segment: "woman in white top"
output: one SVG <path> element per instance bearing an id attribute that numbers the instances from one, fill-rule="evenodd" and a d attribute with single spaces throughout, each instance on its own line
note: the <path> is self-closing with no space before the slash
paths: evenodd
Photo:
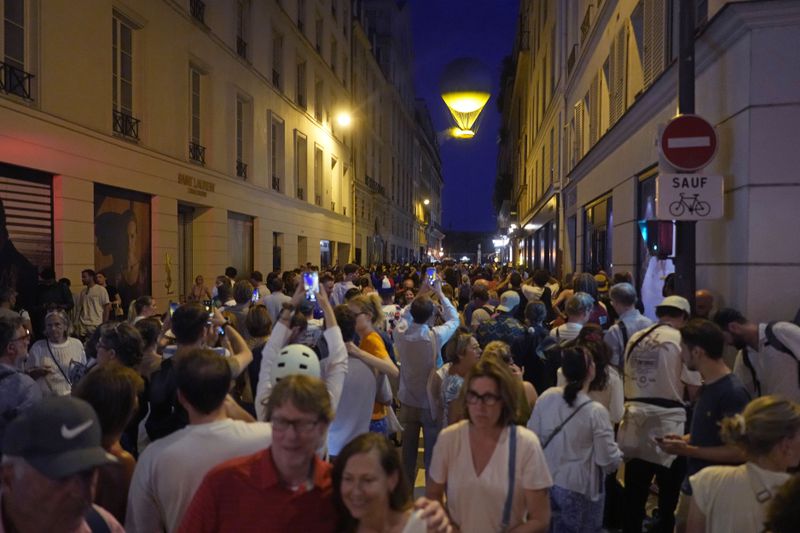
<path id="1" fill-rule="evenodd" d="M 538 439 L 534 433 L 517 425 L 518 402 L 521 394 L 519 380 L 512 376 L 507 366 L 492 359 L 481 359 L 466 376 L 461 400 L 467 419 L 447 427 L 441 432 L 435 445 L 426 490 L 428 498 L 443 502 L 445 491 L 450 518 L 464 533 L 509 530 L 524 532 L 545 532 L 550 520 L 550 509 L 547 490 L 552 482 Z"/>
<path id="2" fill-rule="evenodd" d="M 604 476 L 614 471 L 622 461 L 622 454 L 615 441 L 613 429 L 606 409 L 588 396 L 590 386 L 595 377 L 595 368 L 593 358 L 587 350 L 579 346 L 564 349 L 562 353 L 562 370 L 567 383 L 564 387 L 556 387 L 546 390 L 539 399 L 527 426 L 542 438 L 545 456 L 555 483 L 550 492 L 552 516 L 551 532 L 598 532 L 602 529 L 604 500 Z"/>
<path id="3" fill-rule="evenodd" d="M 477 340 L 471 332 L 464 330 L 458 332 L 445 346 L 445 358 L 450 365 L 440 387 L 443 428 L 464 418 L 460 403 L 456 401 L 460 394 L 464 379 L 468 372 L 478 361 L 481 356 L 481 348 Z"/>
<path id="4" fill-rule="evenodd" d="M 600 403 L 607 409 L 612 424 L 617 424 L 621 421 L 624 411 L 624 389 L 619 373 L 609 362 L 611 353 L 609 348 L 603 341 L 603 329 L 597 324 L 589 323 L 584 326 L 575 341 L 575 346 L 580 346 L 587 350 L 592 356 L 595 368 L 595 376 L 589 387 L 588 395 L 591 399 Z M 557 383 L 559 387 L 565 386 L 567 382 L 560 367 L 557 373 Z"/>
<path id="5" fill-rule="evenodd" d="M 87 361 L 83 345 L 78 339 L 68 336 L 70 325 L 69 319 L 63 310 L 55 310 L 47 313 L 45 320 L 45 332 L 46 338 L 38 341 L 30 347 L 26 367 L 35 378 L 42 391 L 43 395 L 69 395 L 71 390 L 70 366 L 77 364 L 85 365 Z"/>
<path id="6" fill-rule="evenodd" d="M 405 478 L 399 454 L 395 446 L 382 435 L 375 433 L 366 433 L 357 437 L 344 447 L 335 462 L 333 470 L 334 500 L 341 518 L 338 531 L 352 532 L 420 533 L 451 530 L 449 520 L 439 504 L 422 498 L 414 505 L 411 498 L 411 490 Z"/>
<path id="7" fill-rule="evenodd" d="M 567 318 L 567 322 L 551 330 L 550 335 L 556 338 L 558 342 L 562 342 L 571 340 L 577 337 L 580 331 L 589 318 L 594 305 L 594 300 L 589 294 L 582 292 L 577 292 L 567 300 L 565 308 Z"/>
<path id="8" fill-rule="evenodd" d="M 130 323 L 135 324 L 142 319 L 151 317 L 157 315 L 157 308 L 155 300 L 152 296 L 147 295 L 143 295 L 131 302 L 128 314 Z"/>
<path id="9" fill-rule="evenodd" d="M 800 460 L 800 404 L 774 396 L 764 396 L 756 399 L 749 403 L 742 413 L 722 420 L 721 435 L 724 441 L 742 447 L 748 459 L 747 464 L 736 466 L 708 466 L 689 478 L 692 489 L 686 533 L 746 533 L 763 531 L 766 507 L 775 495 L 778 488 L 790 479 L 787 469 L 796 466 Z"/>

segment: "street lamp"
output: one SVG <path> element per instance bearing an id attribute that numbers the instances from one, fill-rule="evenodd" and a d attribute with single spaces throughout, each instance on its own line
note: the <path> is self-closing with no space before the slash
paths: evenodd
<path id="1" fill-rule="evenodd" d="M 427 198 L 426 197 L 423 201 L 423 203 L 426 207 L 427 206 L 430 204 L 430 200 Z"/>
<path id="2" fill-rule="evenodd" d="M 337 114 L 336 120 L 339 126 L 344 127 L 349 127 L 352 123 L 352 117 L 350 113 L 345 111 L 343 111 Z"/>

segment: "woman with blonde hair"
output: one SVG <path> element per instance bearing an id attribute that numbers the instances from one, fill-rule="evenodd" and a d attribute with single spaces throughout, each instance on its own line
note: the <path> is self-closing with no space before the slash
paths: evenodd
<path id="1" fill-rule="evenodd" d="M 396 379 L 399 375 L 399 370 L 390 357 L 385 343 L 378 330 L 383 323 L 384 317 L 381 300 L 376 292 L 356 296 L 347 301 L 346 305 L 355 316 L 355 330 L 361 342 L 357 347 L 353 341 L 346 343 L 349 355 L 360 359 L 377 373 L 381 373 Z M 370 426 L 370 431 L 388 435 L 389 431 L 387 418 L 388 413 L 386 405 L 375 403 Z"/>
<path id="2" fill-rule="evenodd" d="M 751 401 L 742 413 L 722 420 L 721 435 L 725 442 L 741 447 L 747 457 L 747 463 L 737 466 L 708 466 L 689 478 L 692 489 L 686 532 L 691 533 L 748 533 L 763 531 L 767 507 L 779 488 L 790 479 L 787 469 L 797 466 L 800 461 L 800 404 L 775 396 L 764 396 Z"/>
<path id="3" fill-rule="evenodd" d="M 528 418 L 538 397 L 535 387 L 530 382 L 524 381 L 523 377 L 524 369 L 517 366 L 514 362 L 510 347 L 508 344 L 502 341 L 492 341 L 488 343 L 483 351 L 482 357 L 496 360 L 500 363 L 506 365 L 521 387 L 521 399 L 525 399 L 520 405 L 519 420 L 524 423 Z"/>

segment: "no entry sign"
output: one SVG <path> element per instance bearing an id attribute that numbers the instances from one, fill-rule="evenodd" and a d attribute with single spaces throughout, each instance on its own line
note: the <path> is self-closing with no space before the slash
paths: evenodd
<path id="1" fill-rule="evenodd" d="M 713 158 L 717 148 L 717 137 L 713 126 L 704 119 L 696 115 L 687 114 L 676 117 L 665 127 L 660 140 L 661 152 L 668 163 L 677 169 L 685 171 L 694 171 L 705 167 Z"/>

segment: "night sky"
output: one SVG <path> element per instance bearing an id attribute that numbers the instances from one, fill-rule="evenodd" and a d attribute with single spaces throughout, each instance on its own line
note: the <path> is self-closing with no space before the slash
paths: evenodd
<path id="1" fill-rule="evenodd" d="M 436 129 L 442 133 L 453 125 L 446 107 L 439 94 L 438 83 L 444 67 L 451 61 L 459 57 L 473 57 L 482 62 L 493 75 L 494 91 L 480 118 L 480 127 L 474 140 L 458 141 L 439 135 L 444 182 L 443 201 L 443 230 L 480 231 L 492 232 L 496 227 L 496 214 L 492 205 L 492 197 L 496 173 L 497 141 L 500 119 L 497 104 L 501 61 L 512 50 L 519 4 L 518 0 L 410 0 L 415 67 L 414 71 L 416 95 L 426 100 Z"/>

